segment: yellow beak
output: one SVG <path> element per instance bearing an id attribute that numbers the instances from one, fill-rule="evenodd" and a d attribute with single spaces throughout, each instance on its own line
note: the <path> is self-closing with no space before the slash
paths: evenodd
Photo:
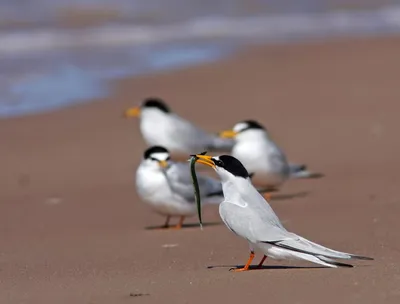
<path id="1" fill-rule="evenodd" d="M 225 131 L 220 132 L 219 136 L 222 138 L 235 138 L 235 137 L 237 134 L 238 133 L 232 130 L 227 130 Z"/>
<path id="2" fill-rule="evenodd" d="M 160 161 L 159 160 L 159 164 L 162 168 L 166 168 L 168 166 L 168 162 L 164 160 Z"/>
<path id="3" fill-rule="evenodd" d="M 211 156 L 198 154 L 196 156 L 198 159 L 195 161 L 197 162 L 211 167 L 215 169 L 216 167 L 213 161 Z"/>
<path id="4" fill-rule="evenodd" d="M 140 114 L 140 108 L 138 107 L 134 107 L 127 109 L 124 113 L 124 117 L 127 118 L 134 117 L 138 117 Z"/>

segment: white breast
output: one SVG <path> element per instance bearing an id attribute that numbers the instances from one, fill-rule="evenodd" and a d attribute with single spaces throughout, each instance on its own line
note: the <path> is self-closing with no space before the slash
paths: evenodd
<path id="1" fill-rule="evenodd" d="M 162 172 L 148 169 L 143 166 L 139 166 L 136 175 L 136 181 L 137 191 L 141 198 L 146 201 L 154 205 L 159 204 L 167 198 L 171 196 L 171 191 L 169 187 L 165 176 Z"/>
<path id="2" fill-rule="evenodd" d="M 170 147 L 173 142 L 171 142 L 170 135 L 172 127 L 168 115 L 156 109 L 144 109 L 141 115 L 140 122 L 140 129 L 143 136 L 148 145 L 157 145 L 167 147 L 165 148 L 170 149 Z"/>
<path id="3" fill-rule="evenodd" d="M 165 175 L 162 171 L 154 170 L 149 170 L 144 166 L 139 166 L 136 175 L 136 181 L 137 191 L 140 197 L 147 203 L 157 212 L 164 215 L 170 215 L 175 216 L 182 215 L 186 215 L 186 216 L 195 214 L 196 210 L 196 205 L 187 203 L 182 197 L 176 195 L 171 189 Z"/>

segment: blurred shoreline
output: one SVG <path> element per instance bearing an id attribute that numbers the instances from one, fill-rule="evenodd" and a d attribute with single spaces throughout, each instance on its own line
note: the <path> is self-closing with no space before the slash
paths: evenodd
<path id="1" fill-rule="evenodd" d="M 268 44 L 285 44 L 337 38 L 395 35 L 400 34 L 400 6 L 388 1 L 378 5 L 373 1 L 325 1 L 319 2 L 310 0 L 291 6 L 272 6 L 271 1 L 251 1 L 241 6 L 242 2 L 216 1 L 210 12 L 196 0 L 183 7 L 181 15 L 173 12 L 173 8 L 184 5 L 178 0 L 170 0 L 171 7 L 168 13 L 162 13 L 157 1 L 137 2 L 138 7 L 126 14 L 122 8 L 132 8 L 129 1 L 120 0 L 115 7 L 109 6 L 106 1 L 101 1 L 95 6 L 49 6 L 47 19 L 39 19 L 45 12 L 32 13 L 31 18 L 21 19 L 10 11 L 10 18 L 0 22 L 0 103 L 0 119 L 55 110 L 75 104 L 88 102 L 94 99 L 108 96 L 111 92 L 111 81 L 128 77 L 157 73 L 221 60 L 252 46 Z M 45 0 L 38 0 L 48 4 Z"/>

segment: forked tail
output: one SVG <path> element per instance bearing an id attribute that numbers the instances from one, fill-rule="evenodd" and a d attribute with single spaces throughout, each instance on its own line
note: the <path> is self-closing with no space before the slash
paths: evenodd
<path id="1" fill-rule="evenodd" d="M 289 164 L 290 176 L 290 178 L 294 179 L 305 178 L 320 178 L 324 176 L 322 173 L 319 173 L 311 172 L 307 170 L 307 166 L 303 164 L 302 165 L 294 164 Z"/>

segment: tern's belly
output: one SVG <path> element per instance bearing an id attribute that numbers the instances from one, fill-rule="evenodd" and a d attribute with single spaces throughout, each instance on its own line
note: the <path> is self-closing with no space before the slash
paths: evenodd
<path id="1" fill-rule="evenodd" d="M 148 202 L 149 204 L 155 212 L 161 214 L 161 215 L 178 216 L 193 216 L 196 212 L 195 208 L 192 208 L 189 206 L 184 207 L 176 204 L 167 202 L 153 201 L 149 200 Z"/>
<path id="2" fill-rule="evenodd" d="M 142 199 L 156 212 L 160 214 L 166 215 L 177 216 L 183 215 L 187 216 L 194 215 L 196 211 L 195 205 L 184 202 L 173 196 L 169 189 L 167 189 L 161 186 L 162 187 L 148 189 L 150 188 L 142 189 L 139 193 Z"/>
<path id="3" fill-rule="evenodd" d="M 157 145 L 167 147 L 168 149 L 171 144 L 167 130 L 154 126 L 148 125 L 150 124 L 143 123 L 143 125 L 141 125 L 141 131 L 145 141 L 150 146 Z"/>
<path id="4" fill-rule="evenodd" d="M 164 174 L 160 173 L 143 172 L 139 169 L 137 173 L 136 179 L 137 191 L 142 200 L 152 207 L 155 212 L 165 215 L 178 216 L 183 215 L 187 216 L 196 214 L 196 205 L 188 203 L 181 198 L 175 195 L 174 194 L 169 186 Z"/>

